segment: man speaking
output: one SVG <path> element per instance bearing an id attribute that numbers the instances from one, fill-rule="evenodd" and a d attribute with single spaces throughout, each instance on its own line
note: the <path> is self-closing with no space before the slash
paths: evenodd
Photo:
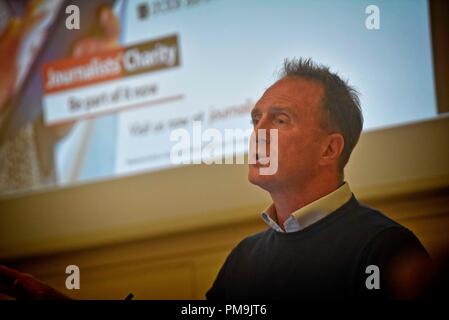
<path id="1" fill-rule="evenodd" d="M 356 91 L 326 67 L 314 64 L 311 60 L 298 60 L 285 61 L 283 76 L 265 92 L 252 111 L 252 117 L 257 144 L 261 144 L 277 155 L 276 170 L 264 175 L 261 169 L 271 167 L 270 155 L 257 151 L 249 168 L 249 181 L 271 193 L 273 204 L 262 213 L 262 217 L 269 227 L 264 231 L 244 239 L 231 252 L 221 269 L 213 285 L 206 294 L 207 299 L 317 299 L 367 297 L 418 298 L 423 291 L 419 281 L 410 281 L 423 274 L 429 258 L 426 251 L 412 232 L 378 212 L 359 203 L 344 180 L 343 170 L 358 139 L 364 123 Z M 26 299 L 67 299 L 68 297 L 29 275 L 0 265 L 0 291 L 17 298 Z M 261 138 L 258 132 L 277 132 L 277 141 L 271 141 L 271 133 Z"/>
<path id="2" fill-rule="evenodd" d="M 367 297 L 415 298 L 421 293 L 416 283 L 403 274 L 405 264 L 408 276 L 415 276 L 428 258 L 426 251 L 412 232 L 380 213 L 359 203 L 344 180 L 344 168 L 359 138 L 363 125 L 363 119 L 357 92 L 337 75 L 324 66 L 315 64 L 309 59 L 295 59 L 285 61 L 281 78 L 266 90 L 251 112 L 255 136 L 263 128 L 266 132 L 275 129 L 278 135 L 278 171 L 271 175 L 260 175 L 260 169 L 271 164 L 262 164 L 260 154 L 256 154 L 256 163 L 249 165 L 249 181 L 269 192 L 273 202 L 261 215 L 269 228 L 264 231 L 248 237 L 239 243 L 228 256 L 213 285 L 206 294 L 207 299 L 317 299 Z M 268 134 L 263 144 L 270 150 L 270 141 Z"/>

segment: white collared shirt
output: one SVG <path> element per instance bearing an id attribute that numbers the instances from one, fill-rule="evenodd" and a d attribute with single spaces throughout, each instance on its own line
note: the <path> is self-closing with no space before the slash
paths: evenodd
<path id="1" fill-rule="evenodd" d="M 280 227 L 276 221 L 276 209 L 274 204 L 270 205 L 261 215 L 262 218 L 267 225 L 279 232 L 287 232 L 285 233 L 295 232 L 303 229 L 318 221 L 339 208 L 352 198 L 352 193 L 347 182 L 344 182 L 344 184 L 334 191 L 321 198 L 314 201 L 292 213 L 284 223 L 284 230 Z"/>

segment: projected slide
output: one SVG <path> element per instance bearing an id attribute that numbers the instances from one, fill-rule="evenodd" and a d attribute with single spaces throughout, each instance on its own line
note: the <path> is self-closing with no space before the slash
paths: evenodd
<path id="1" fill-rule="evenodd" d="M 2 143 L 3 152 L 14 152 L 18 145 L 17 136 L 22 134 L 27 141 L 23 166 L 8 163 L 2 170 L 0 195 L 38 188 L 60 186 L 158 170 L 178 166 L 169 156 L 174 146 L 173 131 L 183 129 L 192 136 L 190 163 L 197 163 L 203 147 L 211 142 L 200 134 L 210 127 L 224 134 L 226 130 L 251 130 L 249 112 L 267 87 L 274 82 L 285 58 L 309 57 L 337 72 L 360 92 L 366 131 L 436 116 L 428 9 L 426 1 L 379 1 L 379 25 L 375 28 L 367 27 L 367 19 L 371 13 L 368 1 L 319 1 L 199 0 L 195 1 L 141 0 L 131 1 L 121 0 L 111 3 L 111 14 L 104 18 L 113 20 L 118 29 L 107 33 L 115 44 L 98 50 L 90 48 L 86 54 L 70 54 L 40 64 L 42 95 L 34 99 L 40 106 L 40 114 L 17 130 L 15 136 L 6 137 Z M 247 147 L 242 138 L 231 137 L 220 142 L 225 157 L 245 153 Z M 47 130 L 56 137 L 44 145 L 36 142 Z M 32 172 L 29 176 L 19 172 L 24 166 Z M 28 139 L 25 130 L 35 132 Z"/>

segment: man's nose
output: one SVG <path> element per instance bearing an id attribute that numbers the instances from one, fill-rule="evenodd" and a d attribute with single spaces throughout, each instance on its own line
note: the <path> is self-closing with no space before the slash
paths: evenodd
<path id="1" fill-rule="evenodd" d="M 264 115 L 259 120 L 254 128 L 255 137 L 258 142 L 262 142 L 269 143 L 270 131 L 270 129 L 274 129 L 272 127 L 271 121 L 269 121 L 269 117 L 265 115 Z"/>

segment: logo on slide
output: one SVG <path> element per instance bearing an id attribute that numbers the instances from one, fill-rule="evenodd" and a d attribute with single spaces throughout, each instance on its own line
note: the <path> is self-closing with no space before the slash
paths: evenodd
<path id="1" fill-rule="evenodd" d="M 77 58 L 70 58 L 51 62 L 45 65 L 43 71 L 44 95 L 43 99 L 45 120 L 47 125 L 52 125 L 118 111 L 135 107 L 164 102 L 183 98 L 181 93 L 169 91 L 171 87 L 167 83 L 163 83 L 153 74 L 157 71 L 171 69 L 180 65 L 180 56 L 177 34 L 121 48 L 111 50 Z"/>

